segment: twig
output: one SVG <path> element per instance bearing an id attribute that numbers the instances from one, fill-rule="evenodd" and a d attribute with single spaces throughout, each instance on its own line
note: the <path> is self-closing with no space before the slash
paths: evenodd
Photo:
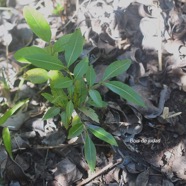
<path id="1" fill-rule="evenodd" d="M 102 169 L 97 172 L 91 176 L 84 180 L 80 183 L 76 186 L 82 186 L 88 183 L 94 179 L 107 171 L 112 169 L 116 166 L 122 162 L 122 159 L 118 159 L 116 163 L 110 163 Z"/>
<path id="2" fill-rule="evenodd" d="M 159 71 L 162 71 L 162 44 L 161 29 L 161 12 L 159 12 L 158 19 L 158 43 L 159 41 L 158 45 L 159 43 L 158 50 L 158 61 Z M 157 8 L 159 8 L 159 5 L 157 5 Z"/>
<path id="3" fill-rule="evenodd" d="M 90 0 L 86 0 L 83 2 L 79 5 L 78 5 L 78 8 L 76 7 L 76 10 L 71 19 L 63 26 L 62 30 L 63 30 L 69 25 L 72 20 L 77 14 L 80 8 L 86 3 L 92 1 Z M 78 2 L 77 0 L 76 5 L 77 7 L 77 4 L 79 4 L 79 0 Z"/>
<path id="4" fill-rule="evenodd" d="M 13 8 L 7 7 L 0 7 L 0 10 L 13 10 Z"/>

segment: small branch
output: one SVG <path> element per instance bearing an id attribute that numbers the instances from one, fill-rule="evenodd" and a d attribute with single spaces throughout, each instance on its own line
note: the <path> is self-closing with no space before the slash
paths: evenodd
<path id="1" fill-rule="evenodd" d="M 122 162 L 122 159 L 118 159 L 116 163 L 110 163 L 102 169 L 96 172 L 96 173 L 84 180 L 80 183 L 76 186 L 82 186 L 88 183 L 97 177 L 109 170 L 113 169 L 114 168 Z"/>

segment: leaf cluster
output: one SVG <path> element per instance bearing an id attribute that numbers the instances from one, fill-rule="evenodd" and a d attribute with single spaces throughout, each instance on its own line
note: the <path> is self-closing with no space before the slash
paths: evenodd
<path id="1" fill-rule="evenodd" d="M 17 51 L 14 56 L 16 60 L 22 63 L 32 64 L 36 67 L 29 70 L 24 74 L 24 78 L 35 84 L 47 83 L 50 88 L 50 92 L 41 93 L 43 97 L 53 105 L 47 111 L 42 118 L 46 120 L 60 114 L 62 125 L 69 131 L 68 138 L 72 138 L 81 135 L 84 139 L 85 142 L 84 147 L 85 157 L 91 170 L 94 170 L 96 162 L 96 148 L 90 136 L 90 132 L 96 137 L 112 145 L 117 146 L 117 142 L 112 135 L 99 126 L 99 118 L 94 109 L 98 108 L 106 107 L 107 103 L 103 100 L 101 95 L 97 88 L 101 86 L 105 86 L 112 91 L 128 101 L 141 106 L 145 106 L 140 96 L 129 86 L 119 81 L 112 81 L 111 79 L 119 75 L 128 69 L 131 64 L 130 60 L 124 60 L 116 61 L 109 65 L 103 73 L 103 76 L 100 82 L 96 83 L 96 73 L 92 65 L 90 65 L 87 57 L 82 58 L 80 57 L 83 50 L 84 40 L 80 30 L 78 29 L 72 33 L 64 35 L 52 44 L 51 40 L 51 30 L 49 25 L 41 13 L 30 7 L 25 7 L 23 11 L 26 22 L 38 37 L 47 42 L 48 46 L 44 48 L 33 46 L 23 48 Z M 59 59 L 59 53 L 63 53 L 65 58 L 64 61 Z"/>

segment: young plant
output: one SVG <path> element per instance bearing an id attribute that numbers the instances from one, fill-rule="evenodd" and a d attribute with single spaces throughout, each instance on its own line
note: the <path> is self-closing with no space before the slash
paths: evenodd
<path id="1" fill-rule="evenodd" d="M 50 93 L 42 93 L 42 96 L 53 105 L 46 112 L 43 117 L 43 119 L 48 119 L 57 115 L 61 116 L 62 125 L 68 130 L 68 139 L 81 135 L 84 140 L 84 147 L 85 157 L 91 170 L 94 170 L 96 163 L 96 148 L 90 136 L 91 133 L 98 138 L 112 145 L 117 146 L 117 143 L 113 136 L 102 128 L 99 123 L 99 118 L 94 109 L 98 108 L 106 107 L 107 103 L 102 100 L 101 93 L 96 89 L 101 86 L 105 86 L 112 91 L 128 101 L 141 106 L 145 106 L 140 96 L 131 88 L 122 82 L 109 80 L 112 78 L 122 73 L 128 69 L 131 64 L 132 63 L 128 60 L 115 61 L 107 67 L 100 82 L 95 83 L 96 77 L 95 71 L 92 65 L 90 65 L 87 57 L 79 58 L 83 50 L 84 40 L 80 30 L 78 29 L 72 33 L 63 36 L 52 45 L 51 38 L 51 30 L 49 25 L 41 13 L 30 7 L 25 7 L 23 13 L 27 23 L 35 34 L 43 40 L 47 42 L 48 46 L 44 48 L 33 46 L 23 48 L 17 51 L 14 56 L 16 60 L 22 63 L 28 63 L 37 67 L 30 70 L 24 73 L 24 78 L 35 84 L 47 83 L 50 88 Z M 63 61 L 59 59 L 58 53 L 63 53 L 65 58 Z"/>
<path id="2" fill-rule="evenodd" d="M 11 108 L 6 111 L 1 117 L 0 115 L 0 126 L 3 126 L 3 127 L 2 134 L 2 139 L 5 147 L 5 151 L 6 149 L 8 156 L 9 154 L 9 157 L 13 159 L 12 151 L 12 147 L 11 138 L 8 126 L 5 125 L 4 127 L 3 124 L 5 124 L 6 121 L 19 109 L 23 106 L 28 103 L 28 102 L 27 98 L 26 100 L 21 101 L 17 103 Z"/>

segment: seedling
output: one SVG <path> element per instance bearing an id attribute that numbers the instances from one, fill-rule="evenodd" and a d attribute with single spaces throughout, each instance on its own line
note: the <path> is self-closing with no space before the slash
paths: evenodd
<path id="1" fill-rule="evenodd" d="M 84 39 L 79 28 L 72 33 L 63 36 L 52 44 L 51 37 L 51 30 L 49 25 L 41 13 L 30 7 L 25 7 L 23 13 L 27 23 L 36 35 L 47 43 L 47 47 L 43 48 L 32 46 L 23 48 L 17 51 L 14 56 L 16 60 L 20 62 L 34 65 L 36 67 L 24 73 L 24 78 L 35 84 L 47 83 L 50 88 L 50 93 L 46 92 L 41 95 L 53 105 L 46 112 L 43 117 L 44 120 L 51 118 L 57 115 L 61 115 L 61 122 L 68 132 L 68 139 L 81 135 L 83 137 L 85 158 L 91 170 L 94 170 L 96 163 L 96 148 L 90 136 L 91 133 L 98 138 L 112 145 L 117 146 L 117 142 L 113 136 L 102 128 L 99 123 L 99 118 L 94 109 L 100 109 L 107 106 L 98 90 L 98 87 L 105 86 L 112 91 L 128 101 L 141 106 L 145 106 L 140 96 L 130 87 L 122 82 L 109 80 L 112 78 L 122 73 L 128 69 L 131 64 L 130 60 L 126 60 L 116 61 L 109 65 L 103 73 L 103 76 L 100 82 L 96 83 L 96 74 L 92 65 L 90 65 L 87 57 L 81 58 L 80 56 L 83 50 Z M 59 53 L 64 53 L 65 60 L 63 61 L 59 59 Z"/>

